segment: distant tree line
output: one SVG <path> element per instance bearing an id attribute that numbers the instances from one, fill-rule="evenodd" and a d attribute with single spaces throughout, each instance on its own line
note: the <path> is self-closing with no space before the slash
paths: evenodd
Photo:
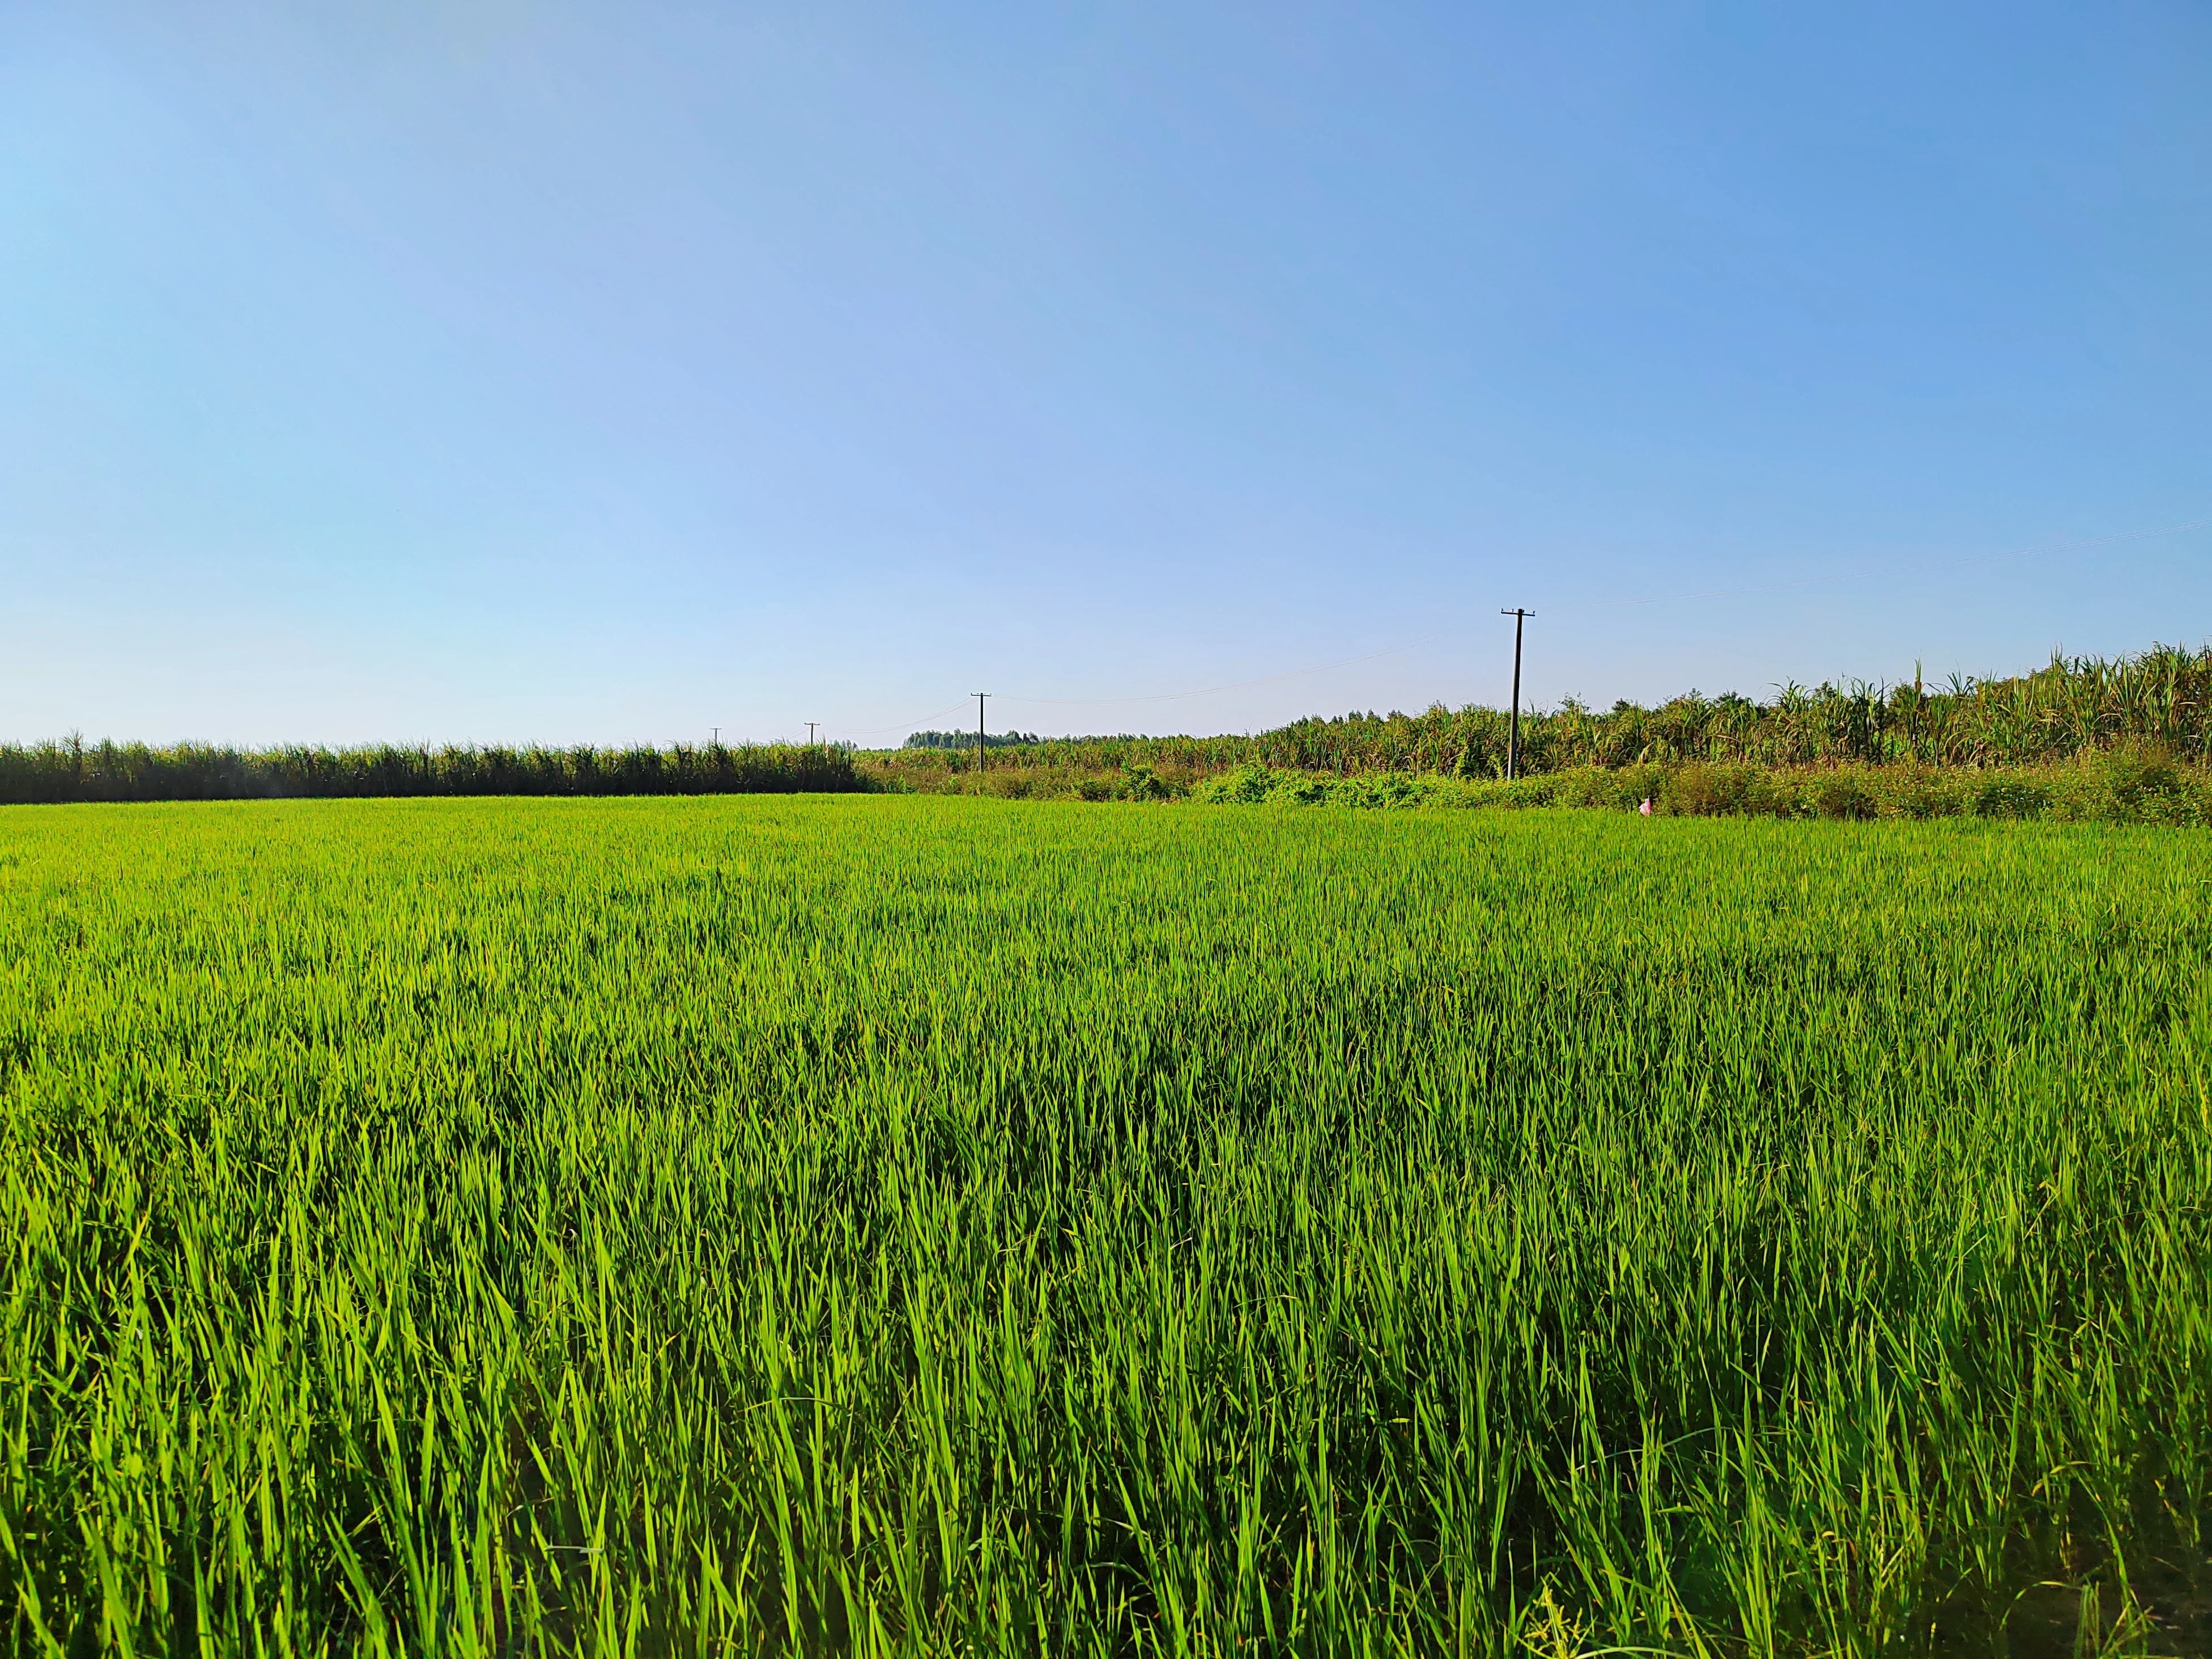
<path id="1" fill-rule="evenodd" d="M 929 730 L 912 732 L 901 747 L 909 750 L 974 750 L 977 744 L 977 732 Z M 1010 732 L 997 734 L 985 733 L 982 738 L 984 749 L 1034 745 L 1044 741 L 1036 734 Z"/>

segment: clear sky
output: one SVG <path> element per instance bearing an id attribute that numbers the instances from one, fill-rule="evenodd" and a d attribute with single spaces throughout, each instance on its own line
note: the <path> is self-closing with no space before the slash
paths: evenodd
<path id="1" fill-rule="evenodd" d="M 1992 672 L 2212 635 L 2212 526 L 2101 541 L 2212 518 L 2212 10 L 2200 0 L 2073 4 L 851 5 L 848 3 L 0 2 L 0 738 L 635 741 L 827 732 L 872 744 L 974 719 L 966 692 L 992 690 L 994 731 L 1254 730 L 1302 714 L 1504 699 L 1513 604 L 1529 605 L 1529 700 L 1765 690 L 1778 680 Z"/>

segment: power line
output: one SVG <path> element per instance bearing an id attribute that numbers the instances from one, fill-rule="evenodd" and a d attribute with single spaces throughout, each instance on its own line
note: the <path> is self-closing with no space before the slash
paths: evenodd
<path id="1" fill-rule="evenodd" d="M 1038 697 L 1000 693 L 1001 700 L 1039 707 L 1109 707 L 1164 703 L 1281 684 L 1406 653 L 1458 631 L 1444 627 L 1372 652 L 1254 678 L 1178 691 L 1109 697 Z M 1863 569 L 1822 575 L 1781 584 L 1658 593 L 1638 599 L 1553 602 L 1547 610 L 1574 612 L 1650 606 L 1672 602 L 1758 597 L 1865 580 Z M 1992 561 L 2043 556 L 2149 539 L 2212 526 L 2212 516 L 2154 528 L 1923 562 L 1919 569 L 1954 568 Z M 865 737 L 897 730 L 915 731 L 960 709 L 959 704 L 921 717 L 871 728 L 854 728 L 849 735 Z"/>
<path id="2" fill-rule="evenodd" d="M 1104 706 L 1171 702 L 1280 683 L 1408 652 L 1455 631 L 1442 628 L 1374 652 L 1251 680 L 1170 693 L 1106 698 L 1035 698 L 1006 694 L 1002 700 L 1048 706 Z M 1648 606 L 1674 601 L 1699 601 L 1778 593 L 1863 580 L 1864 572 L 1854 570 L 1778 585 L 1663 593 L 1635 599 L 1561 602 L 1547 606 L 1549 610 L 1575 611 Z M 1921 568 L 1939 568 L 2060 553 L 2148 539 L 2212 526 L 2212 516 L 2148 530 L 1980 554 L 1971 554 L 1927 562 Z"/>
<path id="3" fill-rule="evenodd" d="M 2014 549 L 1989 553 L 1960 555 L 1926 562 L 1921 568 L 1946 568 L 1990 561 L 2052 555 L 2142 540 L 2212 526 L 2212 516 L 2144 531 L 2126 532 L 2064 543 Z M 1555 610 L 1579 611 L 1638 607 L 1677 600 L 1688 601 L 1768 595 L 1863 580 L 1863 573 L 1852 572 L 1763 586 L 1665 593 L 1638 599 L 1564 602 L 1550 607 Z"/>
<path id="4" fill-rule="evenodd" d="M 1452 630 L 1439 629 L 1414 639 L 1366 654 L 1238 683 L 1212 686 L 1186 691 L 1104 698 L 1038 698 L 1002 694 L 1002 700 L 1035 705 L 1066 706 L 1092 706 L 1168 702 L 1275 684 L 1394 655 L 1443 636 Z"/>
<path id="5" fill-rule="evenodd" d="M 893 731 L 926 729 L 926 722 L 945 719 L 951 714 L 963 712 L 965 708 L 963 702 L 937 710 L 927 714 L 872 728 L 848 728 L 848 736 L 869 736 Z"/>

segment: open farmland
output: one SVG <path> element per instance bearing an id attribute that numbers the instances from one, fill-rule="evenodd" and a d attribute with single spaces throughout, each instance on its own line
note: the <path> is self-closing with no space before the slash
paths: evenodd
<path id="1" fill-rule="evenodd" d="M 12 1651 L 1392 1653 L 2204 1651 L 2212 1582 L 2212 841 L 2197 830 L 1120 807 L 917 797 L 23 806 L 0 815 L 0 1611 Z"/>

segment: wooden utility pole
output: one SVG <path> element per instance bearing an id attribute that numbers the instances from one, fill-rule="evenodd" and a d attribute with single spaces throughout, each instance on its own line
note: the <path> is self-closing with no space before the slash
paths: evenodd
<path id="1" fill-rule="evenodd" d="M 809 747 L 814 746 L 815 733 L 820 723 L 817 721 L 811 720 L 805 722 L 809 726 Z"/>
<path id="2" fill-rule="evenodd" d="M 1519 753 L 1519 705 L 1522 662 L 1522 632 L 1526 619 L 1536 613 L 1516 606 L 1511 609 L 1501 609 L 1500 614 L 1516 617 L 1516 631 L 1507 771 L 1506 775 L 1509 781 L 1517 776 Z"/>
<path id="3" fill-rule="evenodd" d="M 985 757 L 984 699 L 990 694 L 975 693 L 978 702 L 977 756 L 976 770 L 980 775 L 984 768 Z"/>

